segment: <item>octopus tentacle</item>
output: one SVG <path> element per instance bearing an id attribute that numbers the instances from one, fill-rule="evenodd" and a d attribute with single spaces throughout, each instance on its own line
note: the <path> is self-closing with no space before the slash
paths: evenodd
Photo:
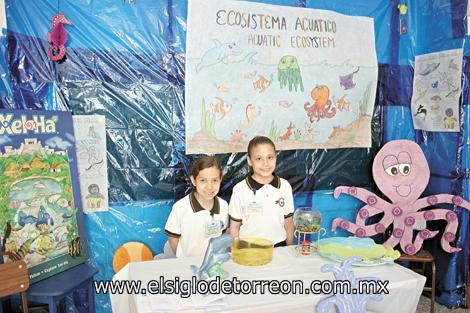
<path id="1" fill-rule="evenodd" d="M 337 186 L 334 191 L 334 197 L 337 198 L 343 193 L 347 194 L 360 200 L 364 202 L 370 206 L 378 209 L 385 212 L 388 211 L 391 204 L 377 196 L 373 193 L 366 189 L 362 188 L 343 186 Z"/>
<path id="2" fill-rule="evenodd" d="M 402 249 L 405 253 L 409 255 L 413 255 L 417 253 L 421 248 L 424 240 L 435 237 L 440 231 L 431 231 L 426 229 L 419 231 L 416 237 L 414 242 L 412 241 L 413 231 L 412 226 L 405 225 L 405 229 L 403 237 L 401 241 L 400 240 L 400 245 Z"/>
<path id="3" fill-rule="evenodd" d="M 392 247 L 392 248 L 396 246 L 400 241 L 400 238 L 395 237 L 391 236 L 390 238 L 385 241 L 383 245 L 386 246 Z"/>
<path id="4" fill-rule="evenodd" d="M 324 114 L 326 118 L 331 118 L 335 116 L 336 114 L 336 108 L 332 107 L 331 108 L 332 104 L 331 100 L 328 100 L 327 103 L 328 103 L 325 109 L 324 110 Z"/>
<path id="5" fill-rule="evenodd" d="M 457 247 L 453 247 L 449 244 L 455 241 L 457 229 L 459 224 L 458 217 L 456 213 L 450 210 L 444 209 L 434 209 L 426 211 L 412 214 L 416 216 L 422 215 L 425 220 L 447 220 L 447 225 L 444 231 L 444 233 L 441 239 L 441 246 L 444 251 L 452 253 L 460 251 L 461 249 Z"/>
<path id="6" fill-rule="evenodd" d="M 369 205 L 364 205 L 360 210 L 359 208 L 358 214 L 356 217 L 356 224 L 360 226 L 365 226 L 365 223 L 367 219 L 376 215 L 380 213 L 383 213 L 384 211 L 378 208 L 373 207 Z M 384 221 L 379 221 L 382 222 Z"/>
<path id="7" fill-rule="evenodd" d="M 429 206 L 443 203 L 452 204 L 462 207 L 470 211 L 470 202 L 466 201 L 461 197 L 456 195 L 446 194 L 438 194 L 432 195 L 427 197 L 421 198 L 416 201 L 413 206 L 414 210 L 415 211 Z"/>
<path id="8" fill-rule="evenodd" d="M 374 235 L 378 233 L 384 232 L 387 227 L 391 224 L 391 220 L 389 223 L 381 223 L 381 222 L 374 224 L 363 226 L 357 225 L 341 218 L 337 218 L 333 220 L 332 227 L 332 231 L 336 231 L 337 227 L 339 227 L 351 233 L 360 238 Z"/>

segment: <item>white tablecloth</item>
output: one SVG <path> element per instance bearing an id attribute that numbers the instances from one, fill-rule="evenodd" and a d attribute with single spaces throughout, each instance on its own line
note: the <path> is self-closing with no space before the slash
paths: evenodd
<path id="1" fill-rule="evenodd" d="M 292 246 L 274 249 L 272 262 L 264 266 L 256 267 L 241 266 L 229 260 L 222 267 L 229 272 L 231 277 L 236 277 L 240 280 L 302 280 L 305 286 L 309 286 L 313 280 L 334 280 L 333 272 L 322 273 L 320 269 L 323 264 L 334 263 L 317 255 L 303 256 L 296 255 L 295 249 Z M 389 280 L 387 287 L 389 294 L 383 294 L 383 300 L 379 302 L 369 301 L 367 307 L 367 312 L 388 313 L 415 313 L 419 298 L 425 283 L 425 277 L 397 264 L 388 264 L 379 266 L 367 267 L 351 267 L 357 277 L 376 277 L 383 281 Z M 227 295 L 223 298 L 226 307 L 215 309 L 215 312 L 288 312 L 315 312 L 315 306 L 321 299 L 329 296 L 324 294 L 298 295 L 300 294 L 278 295 L 266 293 L 260 294 L 237 295 L 233 294 Z M 190 258 L 172 259 L 134 263 L 130 263 L 114 276 L 113 280 L 129 280 L 142 281 L 142 287 L 146 287 L 149 280 L 158 280 L 160 276 L 164 276 L 167 280 L 177 277 L 181 280 L 186 279 L 191 280 L 192 274 L 190 270 L 190 265 L 200 265 L 203 257 L 194 257 Z M 152 312 L 152 297 L 158 297 L 151 295 L 125 294 L 110 294 L 111 302 L 114 313 L 145 313 Z M 190 312 L 206 312 L 203 310 L 194 310 Z M 214 312 L 214 308 L 210 308 L 210 312 Z"/>

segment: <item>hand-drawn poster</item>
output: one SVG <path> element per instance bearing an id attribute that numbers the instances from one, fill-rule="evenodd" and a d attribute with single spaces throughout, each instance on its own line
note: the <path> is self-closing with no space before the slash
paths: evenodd
<path id="1" fill-rule="evenodd" d="M 185 105 L 186 121 L 186 153 L 222 153 L 246 151 L 247 142 L 256 135 L 264 135 L 272 139 L 279 150 L 318 148 L 371 147 L 371 118 L 375 97 L 378 71 L 375 44 L 373 20 L 367 17 L 354 17 L 323 10 L 276 6 L 250 2 L 221 0 L 189 0 L 188 10 Z"/>
<path id="2" fill-rule="evenodd" d="M 6 259 L 10 261 L 22 259 L 27 263 L 31 283 L 36 282 L 83 262 L 87 259 L 81 215 L 76 214 L 81 205 L 79 184 L 78 186 L 76 159 L 71 114 L 67 112 L 21 110 L 0 110 L 0 250 L 11 253 Z"/>
<path id="3" fill-rule="evenodd" d="M 107 171 L 106 144 L 105 119 L 105 115 L 73 115 L 73 123 L 76 142 L 77 158 L 80 186 L 82 193 L 83 212 L 86 214 L 99 211 L 108 211 L 108 196 L 107 192 L 108 188 Z"/>
<path id="4" fill-rule="evenodd" d="M 457 49 L 416 56 L 411 110 L 414 128 L 429 131 L 454 132 L 459 132 L 459 100 L 461 92 L 461 79 L 462 71 L 463 49 Z"/>

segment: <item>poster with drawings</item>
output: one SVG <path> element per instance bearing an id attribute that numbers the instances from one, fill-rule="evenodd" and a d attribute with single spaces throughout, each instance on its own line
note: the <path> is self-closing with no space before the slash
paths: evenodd
<path id="1" fill-rule="evenodd" d="M 86 261 L 88 257 L 86 246 L 86 236 L 82 217 L 80 193 L 77 170 L 75 142 L 72 124 L 72 117 L 70 112 L 1 109 L 0 114 L 0 251 L 5 251 L 9 255 L 2 260 L 6 262 L 21 260 L 26 262 L 31 284 L 56 274 Z M 4 277 L 1 277 L 0 284 L 2 286 Z"/>
<path id="2" fill-rule="evenodd" d="M 79 177 L 83 206 L 85 214 L 101 211 L 108 211 L 108 196 L 107 191 L 108 187 L 107 174 L 106 143 L 105 118 L 103 115 L 73 115 L 73 123 L 75 134 Z"/>
<path id="3" fill-rule="evenodd" d="M 371 119 L 375 100 L 378 72 L 373 19 L 368 17 L 343 15 L 332 11 L 271 5 L 251 2 L 220 0 L 189 0 L 188 5 L 185 101 L 186 137 L 186 153 L 227 153 L 245 151 L 249 140 L 257 135 L 267 136 L 275 143 L 278 150 L 325 148 L 371 147 Z"/>
<path id="4" fill-rule="evenodd" d="M 429 131 L 454 132 L 459 132 L 459 100 L 461 93 L 461 83 L 463 50 L 461 49 L 456 49 L 416 56 L 411 110 L 414 128 Z"/>

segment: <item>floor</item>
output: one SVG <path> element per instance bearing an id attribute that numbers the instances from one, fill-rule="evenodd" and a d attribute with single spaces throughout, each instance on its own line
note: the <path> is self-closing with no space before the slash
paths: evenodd
<path id="1" fill-rule="evenodd" d="M 435 306 L 434 313 L 469 313 L 470 309 L 460 308 L 454 309 L 450 309 L 440 304 L 436 303 Z M 430 313 L 430 298 L 423 296 L 421 296 L 416 313 Z"/>

